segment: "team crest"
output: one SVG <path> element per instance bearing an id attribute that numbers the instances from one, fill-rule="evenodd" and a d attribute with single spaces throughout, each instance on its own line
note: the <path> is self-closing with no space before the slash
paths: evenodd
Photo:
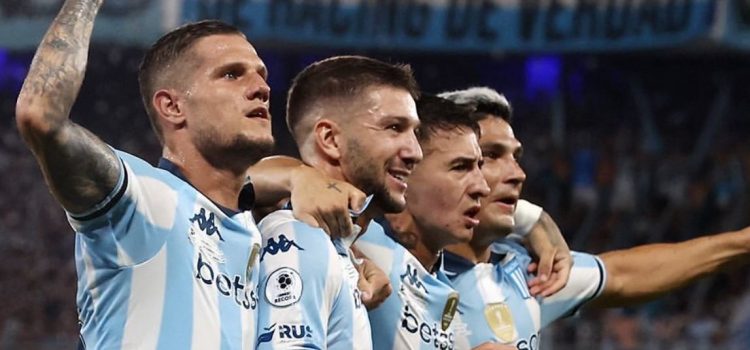
<path id="1" fill-rule="evenodd" d="M 441 326 L 443 331 L 447 330 L 453 320 L 458 307 L 459 301 L 459 294 L 456 292 L 452 292 L 448 297 L 447 301 L 442 314 L 441 321 Z"/>
<path id="2" fill-rule="evenodd" d="M 260 244 L 254 243 L 251 250 L 246 266 L 245 276 L 247 282 L 250 282 L 253 274 L 253 269 L 258 259 L 258 255 L 261 249 Z"/>
<path id="3" fill-rule="evenodd" d="M 495 336 L 505 343 L 512 343 L 517 337 L 517 333 L 515 328 L 511 311 L 508 305 L 504 303 L 491 303 L 486 306 L 484 312 L 486 320 L 490 328 L 494 332 Z"/>

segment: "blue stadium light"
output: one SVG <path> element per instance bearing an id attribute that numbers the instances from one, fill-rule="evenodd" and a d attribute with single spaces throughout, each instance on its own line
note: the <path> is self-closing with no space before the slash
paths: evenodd
<path id="1" fill-rule="evenodd" d="M 526 79 L 526 99 L 533 99 L 538 96 L 554 96 L 559 88 L 559 81 L 561 73 L 562 61 L 559 56 L 541 56 L 537 57 L 532 57 L 528 58 L 525 65 Z"/>

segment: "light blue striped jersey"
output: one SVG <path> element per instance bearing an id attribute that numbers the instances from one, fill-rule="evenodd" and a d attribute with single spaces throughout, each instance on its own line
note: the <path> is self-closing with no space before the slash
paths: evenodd
<path id="1" fill-rule="evenodd" d="M 82 340 L 88 349 L 253 349 L 255 337 L 257 308 L 258 259 L 260 248 L 260 236 L 250 212 L 235 213 L 219 207 L 181 178 L 173 164 L 163 161 L 173 172 L 156 168 L 134 156 L 117 151 L 123 165 L 119 183 L 110 196 L 95 208 L 81 215 L 67 215 L 76 232 L 76 264 L 78 275 L 78 303 Z"/>
<path id="2" fill-rule="evenodd" d="M 288 349 L 297 348 L 320 349 L 372 349 L 370 327 L 365 307 L 362 303 L 357 285 L 359 275 L 351 259 L 349 249 L 339 240 L 332 241 L 322 229 L 312 227 L 294 218 L 291 210 L 280 210 L 270 214 L 259 223 L 264 246 L 260 258 L 260 292 L 257 349 Z"/>
<path id="3" fill-rule="evenodd" d="M 515 243 L 503 242 L 494 244 L 491 263 L 474 264 L 457 255 L 446 251 L 445 264 L 446 272 L 461 295 L 458 314 L 456 318 L 456 349 L 470 349 L 486 342 L 494 342 L 513 345 L 518 349 L 539 349 L 539 331 L 555 320 L 573 315 L 583 304 L 599 295 L 603 289 L 605 282 L 605 272 L 603 263 L 596 256 L 576 252 L 572 253 L 574 262 L 568 283 L 563 289 L 550 297 L 539 300 L 530 295 L 527 282 L 528 278 L 527 269 L 531 259 L 525 249 Z"/>
<path id="4" fill-rule="evenodd" d="M 454 336 L 451 322 L 455 313 L 458 300 L 458 295 L 443 272 L 441 263 L 438 263 L 438 269 L 433 272 L 427 271 L 417 259 L 405 248 L 388 236 L 381 227 L 370 229 L 357 242 L 355 246 L 388 275 L 394 292 L 376 309 L 370 310 L 369 315 L 373 333 L 373 345 L 375 349 L 453 349 Z"/>

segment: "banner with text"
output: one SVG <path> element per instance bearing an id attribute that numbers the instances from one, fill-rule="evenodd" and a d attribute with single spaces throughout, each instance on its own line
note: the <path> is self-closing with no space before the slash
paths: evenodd
<path id="1" fill-rule="evenodd" d="M 598 51 L 676 47 L 708 36 L 714 23 L 716 0 L 184 0 L 183 18 L 187 20 L 219 18 L 242 28 L 252 41 L 285 45 L 308 45 L 338 47 L 443 51 L 492 51 L 515 52 L 542 51 Z"/>
<path id="2" fill-rule="evenodd" d="M 164 20 L 168 17 L 164 10 L 170 1 L 160 0 L 110 0 L 105 2 L 97 18 L 93 37 L 96 41 L 122 44 L 149 45 L 164 32 Z M 1 0 L 0 5 L 0 47 L 11 49 L 29 49 L 37 46 L 55 16 L 62 6 L 63 0 Z M 175 5 L 179 8 L 179 0 Z"/>

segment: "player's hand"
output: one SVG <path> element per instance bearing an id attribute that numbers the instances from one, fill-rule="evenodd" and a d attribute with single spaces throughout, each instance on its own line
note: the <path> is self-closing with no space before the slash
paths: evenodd
<path id="1" fill-rule="evenodd" d="M 542 212 L 538 220 L 526 237 L 528 244 L 536 257 L 538 257 L 538 261 L 529 265 L 529 272 L 536 274 L 536 278 L 529 281 L 529 292 L 535 296 L 547 297 L 555 293 L 564 288 L 567 283 L 573 262 L 569 248 L 559 228 L 552 218 L 546 212 Z"/>
<path id="2" fill-rule="evenodd" d="M 326 176 L 316 169 L 304 165 L 295 169 L 291 175 L 291 200 L 293 204 L 293 213 L 296 218 L 312 226 L 322 228 L 334 239 L 351 235 L 353 231 L 353 226 L 349 212 L 350 208 L 355 211 L 360 211 L 366 199 L 365 194 L 346 182 L 332 179 Z"/>
<path id="3" fill-rule="evenodd" d="M 362 294 L 361 295 L 362 302 L 366 306 L 367 310 L 371 310 L 379 306 L 391 294 L 392 290 L 388 276 L 386 274 L 367 258 L 363 258 L 358 266 L 359 275 L 358 288 Z"/>
<path id="4" fill-rule="evenodd" d="M 555 293 L 564 288 L 567 283 L 568 279 L 573 263 L 569 250 L 556 247 L 551 247 L 542 252 L 538 252 L 539 258 L 539 262 L 534 262 L 529 265 L 528 271 L 538 276 L 534 278 L 529 282 L 529 292 L 534 296 L 538 296 L 547 297 Z"/>
<path id="5" fill-rule="evenodd" d="M 510 345 L 494 343 L 487 342 L 473 348 L 472 350 L 516 350 L 516 347 Z"/>

